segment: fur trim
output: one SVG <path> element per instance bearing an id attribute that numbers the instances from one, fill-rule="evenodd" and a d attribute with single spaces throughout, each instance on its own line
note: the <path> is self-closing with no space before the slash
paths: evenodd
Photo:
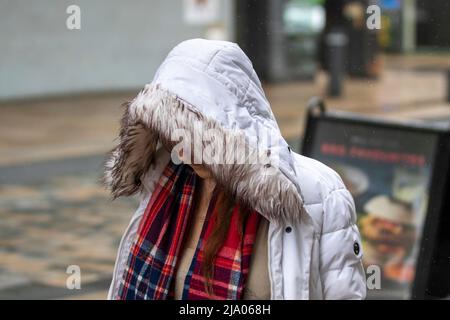
<path id="1" fill-rule="evenodd" d="M 105 166 L 104 184 L 111 189 L 114 198 L 121 196 L 129 196 L 141 190 L 145 175 L 150 168 L 154 158 L 158 142 L 172 146 L 171 133 L 178 129 L 184 129 L 195 135 L 194 123 L 200 121 L 205 129 L 212 129 L 220 131 L 226 139 L 234 144 L 237 150 L 246 150 L 246 152 L 238 152 L 239 159 L 232 164 L 204 164 L 212 173 L 217 182 L 230 194 L 256 210 L 271 221 L 286 221 L 293 222 L 298 220 L 304 209 L 301 197 L 295 186 L 277 167 L 270 165 L 270 151 L 267 155 L 269 163 L 249 164 L 245 161 L 248 157 L 255 156 L 256 151 L 249 147 L 242 132 L 225 128 L 216 120 L 201 113 L 185 101 L 156 85 L 147 85 L 133 100 L 125 105 L 126 109 L 122 119 L 118 145 L 111 152 Z"/>

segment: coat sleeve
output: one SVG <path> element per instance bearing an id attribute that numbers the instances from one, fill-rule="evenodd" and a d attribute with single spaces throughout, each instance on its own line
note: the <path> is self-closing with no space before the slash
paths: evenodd
<path id="1" fill-rule="evenodd" d="M 361 239 L 356 223 L 356 215 L 354 202 L 352 197 L 347 189 L 341 188 L 330 193 L 326 198 L 324 202 L 324 209 L 322 232 L 320 242 L 320 272 L 324 299 L 364 299 L 366 295 L 366 284 L 365 273 L 362 264 L 362 259 L 363 253 Z"/>

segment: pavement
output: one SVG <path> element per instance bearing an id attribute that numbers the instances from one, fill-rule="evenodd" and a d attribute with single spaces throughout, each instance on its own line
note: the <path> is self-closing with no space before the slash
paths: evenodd
<path id="1" fill-rule="evenodd" d="M 97 182 L 102 156 L 86 156 L 73 159 L 62 159 L 17 166 L 0 167 L 0 222 L 0 299 L 54 299 L 78 297 L 86 295 L 92 298 L 104 298 L 110 279 L 116 251 L 120 237 L 132 212 L 136 208 L 137 200 L 133 198 L 122 199 L 111 202 L 108 194 Z M 66 268 L 72 265 L 78 265 L 81 271 L 81 289 L 68 290 L 66 285 L 69 275 Z"/>
<path id="2" fill-rule="evenodd" d="M 95 94 L 6 102 L 0 104 L 0 299 L 105 299 L 120 237 L 138 203 L 136 198 L 119 199 L 112 202 L 109 195 L 98 183 L 104 154 L 112 147 L 116 136 L 122 111 L 120 105 L 135 95 L 136 91 Z M 446 89 L 446 79 L 442 70 L 449 67 L 449 56 L 435 56 L 422 55 L 418 56 L 386 56 L 383 75 L 378 81 L 366 79 L 346 79 L 343 97 L 326 100 L 328 108 L 355 112 L 375 117 L 405 120 L 412 119 L 433 122 L 450 120 L 450 104 L 445 103 Z M 293 149 L 298 151 L 305 121 L 305 106 L 311 96 L 325 96 L 327 79 L 325 73 L 320 73 L 313 82 L 292 82 L 265 86 L 265 90 L 283 134 Z M 67 273 L 67 268 L 72 265 L 79 266 L 81 271 L 81 289 L 68 289 L 67 282 L 71 275 Z"/>

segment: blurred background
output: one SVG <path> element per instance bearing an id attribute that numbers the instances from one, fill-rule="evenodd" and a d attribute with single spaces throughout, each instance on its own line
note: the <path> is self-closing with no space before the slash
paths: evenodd
<path id="1" fill-rule="evenodd" d="M 137 198 L 121 199 L 111 202 L 108 194 L 98 183 L 104 154 L 112 148 L 118 130 L 122 103 L 131 98 L 147 83 L 171 48 L 181 41 L 197 37 L 236 41 L 252 60 L 285 138 L 298 152 L 304 129 L 307 101 L 314 96 L 320 96 L 326 101 L 328 109 L 350 111 L 378 119 L 410 120 L 434 123 L 450 123 L 450 2 L 446 0 L 154 0 L 38 0 L 0 0 L 0 299 L 104 299 L 110 282 L 115 256 L 121 235 L 137 205 Z M 69 290 L 66 285 L 70 264 L 81 268 L 81 289 Z M 380 8 L 379 22 L 375 12 L 366 10 L 373 4 Z"/>

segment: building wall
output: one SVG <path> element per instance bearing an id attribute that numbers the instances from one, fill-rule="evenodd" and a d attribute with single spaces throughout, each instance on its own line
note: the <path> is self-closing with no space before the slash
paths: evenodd
<path id="1" fill-rule="evenodd" d="M 183 0 L 131 0 L 127 1 L 115 0 L 41 0 L 37 1 L 21 0 L 0 0 L 0 100 L 96 91 L 135 89 L 150 81 L 157 67 L 171 48 L 180 41 L 195 37 L 204 37 L 208 27 L 188 25 L 183 20 Z M 226 31 L 228 39 L 233 40 L 233 0 L 219 0 L 220 4 L 219 26 Z M 68 30 L 66 26 L 67 13 L 66 8 L 72 4 L 77 4 L 81 9 L 81 30 Z"/>

